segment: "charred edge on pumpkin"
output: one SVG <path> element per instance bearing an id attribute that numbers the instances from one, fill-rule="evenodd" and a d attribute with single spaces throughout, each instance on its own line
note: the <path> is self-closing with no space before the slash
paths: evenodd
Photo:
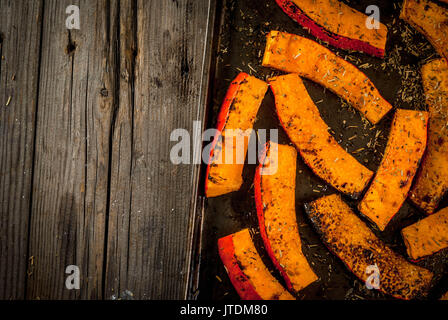
<path id="1" fill-rule="evenodd" d="M 342 262 L 346 269 L 350 271 L 359 281 L 363 282 L 365 281 L 354 273 L 354 272 L 347 264 L 330 246 L 327 242 L 327 238 L 325 234 L 321 229 L 322 224 L 319 219 L 317 214 L 313 217 L 314 212 L 318 213 L 314 203 L 312 202 L 310 203 L 305 203 L 303 206 L 308 219 L 312 222 L 313 228 L 320 237 L 322 242 L 329 252 L 335 256 Z M 402 297 L 396 296 L 397 292 L 393 292 L 389 293 L 384 291 L 381 287 L 377 290 L 386 295 L 401 300 L 406 301 L 412 299 L 426 298 L 427 294 L 430 289 L 434 284 L 435 280 L 435 276 L 433 275 L 430 282 L 424 287 L 417 291 L 413 297 L 409 299 L 406 299 Z M 380 239 L 377 240 L 381 241 Z"/>
<path id="2" fill-rule="evenodd" d="M 446 192 L 443 196 L 435 197 L 433 197 L 437 199 L 437 206 L 435 206 L 435 208 L 430 211 L 427 211 L 420 205 L 425 204 L 429 204 L 431 199 L 428 195 L 425 195 L 422 200 L 422 202 L 416 202 L 420 200 L 417 200 L 412 197 L 413 191 L 411 186 L 411 190 L 409 192 L 408 198 L 405 200 L 409 200 L 414 207 L 420 212 L 424 214 L 425 216 L 429 216 L 435 213 L 438 208 L 441 201 L 445 196 L 445 194 L 448 194 L 448 192 Z M 419 164 L 419 168 L 415 177 L 414 176 L 414 180 L 415 182 L 417 178 L 417 174 L 420 174 L 420 166 Z M 426 150 L 425 153 L 424 158 L 426 155 Z"/>

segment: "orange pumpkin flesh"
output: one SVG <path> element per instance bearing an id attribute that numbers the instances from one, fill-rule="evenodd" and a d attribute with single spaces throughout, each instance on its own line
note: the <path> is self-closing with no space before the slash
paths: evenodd
<path id="1" fill-rule="evenodd" d="M 244 300 L 294 300 L 294 298 L 271 274 L 264 264 L 259 256 L 253 243 L 248 228 L 244 230 L 222 238 L 218 240 L 219 254 L 233 285 L 243 301 Z"/>
<path id="2" fill-rule="evenodd" d="M 428 116 L 427 112 L 399 109 L 397 109 L 395 114 L 390 132 L 389 137 L 384 156 L 373 181 L 359 205 L 359 211 L 377 225 L 380 230 L 384 230 L 392 218 L 398 211 L 407 197 L 413 179 L 418 167 L 426 146 L 427 126 Z"/>
<path id="3" fill-rule="evenodd" d="M 421 267 L 412 264 L 386 246 L 351 209 L 338 195 L 331 195 L 319 199 L 305 206 L 308 215 L 319 235 L 329 250 L 339 257 L 348 268 L 360 279 L 365 282 L 369 276 L 367 272 L 369 266 L 375 265 L 379 268 L 380 284 L 379 290 L 394 297 L 402 299 L 411 299 L 426 295 L 433 277 L 431 272 Z"/>
<path id="4" fill-rule="evenodd" d="M 402 236 L 406 245 L 408 254 L 412 259 L 416 260 L 422 257 L 434 254 L 435 253 L 448 247 L 448 208 L 445 208 L 436 213 L 425 218 L 407 227 L 402 230 Z"/>
<path id="5" fill-rule="evenodd" d="M 298 292 L 318 279 L 316 275 L 311 268 L 306 258 L 302 252 L 302 246 L 297 224 L 295 206 L 295 190 L 297 153 L 294 147 L 268 142 L 256 173 L 254 182 L 255 188 L 255 197 L 260 230 L 266 249 L 271 259 L 284 278 L 288 289 Z M 263 170 L 267 167 L 272 168 L 271 174 L 263 174 Z"/>
<path id="6" fill-rule="evenodd" d="M 307 78 L 316 82 L 329 89 L 342 98 L 346 100 L 357 109 L 371 122 L 375 124 L 383 118 L 385 114 L 393 108 L 380 94 L 372 82 L 358 69 L 323 46 L 311 40 L 295 35 L 277 31 L 271 31 L 267 37 L 267 41 L 263 59 L 263 66 L 273 68 L 292 73 L 296 73 L 303 77 Z"/>
<path id="7" fill-rule="evenodd" d="M 434 1 L 422 0 L 404 0 L 400 17 L 424 35 L 434 47 L 438 54 L 448 60 L 448 9 L 438 5 Z"/>
<path id="8" fill-rule="evenodd" d="M 410 199 L 414 203 L 428 214 L 433 213 L 439 204 L 440 201 L 448 189 L 448 64 L 446 60 L 442 59 L 436 59 L 424 65 L 421 69 L 423 85 L 426 97 L 426 101 L 429 108 L 429 117 L 427 150 L 422 162 L 421 168 L 410 194 Z"/>
<path id="9" fill-rule="evenodd" d="M 260 106 L 268 87 L 267 83 L 245 73 L 240 73 L 231 84 L 228 90 L 219 114 L 217 129 L 219 132 L 214 138 L 210 155 L 210 160 L 207 169 L 205 187 L 205 193 L 207 197 L 215 197 L 235 191 L 239 190 L 243 182 L 242 175 L 244 161 L 237 161 L 238 138 L 244 141 L 244 159 L 247 153 L 248 139 L 234 130 L 240 130 L 241 134 L 247 130 L 251 130 Z M 234 132 L 232 147 L 226 146 L 226 133 Z M 231 163 L 227 162 L 226 152 L 233 153 Z"/>
<path id="10" fill-rule="evenodd" d="M 362 165 L 341 147 L 328 131 L 328 126 L 321 118 L 318 109 L 308 94 L 303 82 L 297 74 L 290 74 L 273 78 L 268 81 L 275 97 L 276 110 L 280 121 L 284 129 L 299 151 L 307 165 L 321 178 L 338 190 L 351 196 L 356 199 L 365 188 L 373 175 L 373 173 Z"/>
<path id="11" fill-rule="evenodd" d="M 370 29 L 366 28 L 366 15 L 353 9 L 340 1 L 330 0 L 276 0 L 277 4 L 281 7 L 283 11 L 305 28 L 312 34 L 321 40 L 329 43 L 334 46 L 342 49 L 359 51 L 379 57 L 384 57 L 387 36 L 387 28 L 384 24 L 380 24 L 379 30 L 374 28 Z"/>

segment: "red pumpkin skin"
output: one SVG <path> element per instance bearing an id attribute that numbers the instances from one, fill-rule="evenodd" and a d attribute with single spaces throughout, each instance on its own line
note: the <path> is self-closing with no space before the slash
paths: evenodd
<path id="1" fill-rule="evenodd" d="M 257 213 L 259 224 L 260 234 L 263 240 L 265 248 L 271 260 L 275 266 L 280 272 L 285 281 L 285 283 L 288 289 L 294 291 L 291 281 L 283 267 L 279 263 L 275 256 L 273 251 L 268 237 L 266 231 L 264 215 L 264 211 L 262 198 L 261 187 L 261 171 L 263 167 L 266 156 L 269 149 L 269 141 L 265 145 L 264 150 L 262 154 L 260 159 L 260 163 L 256 171 L 254 181 L 255 194 L 255 198 Z"/>
<path id="2" fill-rule="evenodd" d="M 241 269 L 237 259 L 236 260 L 234 248 L 233 236 L 229 235 L 218 240 L 219 254 L 223 263 L 225 267 L 231 282 L 242 300 L 262 300 L 252 285 L 247 277 Z"/>
<path id="3" fill-rule="evenodd" d="M 277 3 L 285 13 L 298 23 L 303 27 L 308 29 L 310 33 L 321 40 L 330 44 L 335 47 L 346 50 L 360 51 L 376 57 L 383 58 L 385 54 L 385 50 L 376 47 L 366 42 L 357 39 L 353 39 L 332 33 L 319 25 L 304 13 L 296 4 L 289 0 L 276 0 Z"/>
<path id="4" fill-rule="evenodd" d="M 239 90 L 241 84 L 249 75 L 243 72 L 241 72 L 231 83 L 226 94 L 224 101 L 222 105 L 218 116 L 216 129 L 218 130 L 214 137 L 212 144 L 212 148 L 211 148 L 206 172 L 205 189 L 205 193 L 207 193 L 208 185 L 208 179 L 213 155 L 215 147 L 222 132 L 224 128 L 228 118 L 230 108 Z"/>

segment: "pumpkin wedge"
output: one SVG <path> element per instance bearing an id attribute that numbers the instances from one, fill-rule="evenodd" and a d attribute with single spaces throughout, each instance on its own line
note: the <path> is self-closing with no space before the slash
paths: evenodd
<path id="1" fill-rule="evenodd" d="M 372 82 L 358 69 L 323 46 L 312 40 L 292 34 L 276 31 L 271 31 L 267 36 L 267 41 L 263 59 L 263 66 L 277 69 L 291 73 L 296 73 L 303 77 L 307 78 L 314 81 L 327 88 L 342 98 L 346 100 L 363 114 L 368 120 L 374 124 L 381 120 L 384 116 L 392 107 L 380 94 Z"/>
<path id="2" fill-rule="evenodd" d="M 281 124 L 291 140 L 299 151 L 304 160 L 314 173 L 338 190 L 356 199 L 366 187 L 374 173 L 361 164 L 341 147 L 328 131 L 328 126 L 321 117 L 318 109 L 309 95 L 300 77 L 296 73 L 272 78 L 268 80 L 275 97 L 276 110 Z"/>
<path id="3" fill-rule="evenodd" d="M 410 194 L 410 199 L 414 203 L 428 214 L 432 214 L 438 206 L 441 199 L 448 190 L 448 63 L 443 59 L 436 59 L 424 65 L 421 70 L 422 80 L 429 112 L 428 136 L 427 149 L 422 161 L 422 165 Z"/>
<path id="4" fill-rule="evenodd" d="M 306 258 L 302 252 L 302 246 L 298 228 L 295 207 L 295 193 L 297 153 L 294 148 L 286 145 L 279 145 L 272 141 L 267 143 L 254 179 L 256 205 L 260 231 L 266 249 L 271 259 L 284 278 L 288 289 L 297 292 L 306 287 L 318 278 L 311 268 Z M 276 167 L 275 174 L 263 174 L 263 169 L 271 166 Z"/>
<path id="5" fill-rule="evenodd" d="M 379 29 L 367 29 L 366 24 L 367 15 L 357 11 L 340 1 L 334 0 L 275 0 L 282 9 L 289 16 L 316 37 L 323 41 L 328 43 L 335 47 L 348 50 L 360 51 L 378 57 L 384 57 L 387 38 L 387 27 L 380 23 Z"/>
<path id="6" fill-rule="evenodd" d="M 415 260 L 435 253 L 441 250 L 448 248 L 448 208 L 444 208 L 438 212 L 423 219 L 405 228 L 401 231 L 403 239 L 407 249 L 408 255 Z"/>
<path id="7" fill-rule="evenodd" d="M 379 290 L 394 297 L 407 300 L 426 295 L 431 283 L 433 275 L 430 271 L 412 264 L 385 245 L 338 195 L 331 195 L 319 199 L 305 206 L 306 211 L 315 228 L 328 249 L 341 259 L 344 264 L 362 281 L 370 281 L 369 267 L 374 266 L 378 267 L 380 282 Z"/>
<path id="8" fill-rule="evenodd" d="M 294 300 L 294 298 L 271 274 L 264 264 L 255 247 L 252 240 L 248 228 L 239 232 L 219 239 L 218 244 L 220 257 L 225 267 L 229 277 L 239 296 L 244 300 Z"/>
<path id="9" fill-rule="evenodd" d="M 434 1 L 422 0 L 404 0 L 401 13 L 400 18 L 404 20 L 425 36 L 439 54 L 439 55 L 448 60 L 448 9 L 438 5 Z"/>
<path id="10" fill-rule="evenodd" d="M 257 113 L 268 87 L 267 83 L 245 73 L 240 73 L 231 84 L 226 95 L 218 117 L 217 128 L 218 132 L 213 139 L 210 157 L 206 173 L 205 191 L 206 197 L 216 197 L 231 192 L 239 190 L 243 182 L 242 175 L 244 160 L 247 152 L 248 144 L 246 132 L 252 129 Z M 239 153 L 237 149 L 240 144 L 238 141 L 244 141 L 244 156 L 242 161 L 238 161 L 237 157 Z M 226 146 L 226 141 L 232 139 L 233 143 Z M 232 153 L 231 156 L 226 156 L 226 152 Z M 226 140 L 226 132 L 228 135 Z"/>
<path id="11" fill-rule="evenodd" d="M 384 156 L 373 180 L 373 181 L 359 205 L 359 211 L 377 225 L 382 232 L 385 229 L 391 219 L 398 211 L 407 197 L 412 182 L 419 165 L 426 146 L 428 113 L 423 111 L 397 109 L 395 114 L 390 132 L 389 137 Z"/>

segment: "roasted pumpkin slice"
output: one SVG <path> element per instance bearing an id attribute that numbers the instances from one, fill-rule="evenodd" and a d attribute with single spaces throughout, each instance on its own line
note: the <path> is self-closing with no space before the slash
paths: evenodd
<path id="1" fill-rule="evenodd" d="M 329 89 L 342 98 L 346 100 L 356 108 L 371 122 L 375 124 L 382 119 L 385 114 L 393 107 L 382 97 L 374 85 L 367 77 L 367 76 L 354 66 L 343 59 L 339 57 L 323 46 L 309 39 L 292 34 L 276 31 L 271 31 L 267 37 L 267 42 L 263 59 L 263 66 L 270 67 L 292 73 L 297 73 L 301 76 L 314 81 Z"/>
<path id="2" fill-rule="evenodd" d="M 421 267 L 412 264 L 385 245 L 338 195 L 331 195 L 319 199 L 305 206 L 306 211 L 315 228 L 328 249 L 341 259 L 344 264 L 360 279 L 365 282 L 371 280 L 372 267 L 376 267 L 380 279 L 379 290 L 394 297 L 407 300 L 426 295 L 431 283 L 433 276 L 431 272 Z"/>
<path id="3" fill-rule="evenodd" d="M 445 208 L 436 213 L 421 220 L 407 227 L 402 230 L 402 236 L 407 249 L 408 254 L 412 259 L 416 260 L 422 257 L 434 254 L 435 253 L 448 247 L 448 208 Z"/>
<path id="4" fill-rule="evenodd" d="M 446 60 L 442 59 L 438 59 L 430 62 L 422 67 L 422 78 L 427 104 L 429 108 L 429 117 L 427 151 L 423 158 L 421 168 L 416 178 L 416 181 L 410 193 L 410 199 L 428 214 L 430 214 L 434 212 L 443 196 L 448 191 L 448 64 Z"/>
<path id="5" fill-rule="evenodd" d="M 377 225 L 380 230 L 384 230 L 392 218 L 398 211 L 407 197 L 412 182 L 419 165 L 422 156 L 425 150 L 426 145 L 428 113 L 423 111 L 397 109 L 395 114 L 390 132 L 389 137 L 384 156 L 371 185 L 359 205 L 359 211 Z"/>
<path id="6" fill-rule="evenodd" d="M 238 190 L 241 186 L 243 182 L 242 175 L 243 167 L 248 145 L 248 137 L 247 132 L 252 129 L 257 113 L 268 87 L 267 83 L 245 73 L 240 73 L 231 84 L 228 90 L 219 114 L 217 128 L 218 132 L 213 141 L 208 165 L 206 174 L 205 191 L 207 197 L 214 197 Z M 237 149 L 241 147 L 241 140 L 244 144 L 244 156 L 242 160 L 237 158 L 240 153 Z M 226 147 L 226 141 L 233 141 L 230 143 Z M 231 153 L 230 157 L 226 152 Z"/>
<path id="7" fill-rule="evenodd" d="M 309 265 L 307 260 L 302 251 L 302 246 L 298 228 L 295 207 L 295 190 L 297 153 L 294 148 L 286 145 L 279 145 L 273 142 L 268 142 L 255 175 L 255 198 L 260 231 L 266 249 L 271 259 L 284 278 L 288 288 L 296 293 L 318 279 Z M 275 168 L 272 174 L 263 174 L 263 170 L 267 167 Z"/>
<path id="8" fill-rule="evenodd" d="M 284 12 L 315 36 L 321 40 L 327 42 L 333 46 L 343 49 L 359 51 L 379 57 L 384 57 L 387 35 L 387 27 L 383 24 L 379 23 L 379 29 L 373 28 L 369 30 L 366 26 L 366 21 L 368 17 L 364 14 L 353 9 L 340 1 L 334 0 L 276 0 L 277 4 L 282 8 Z"/>
<path id="9" fill-rule="evenodd" d="M 299 151 L 304 160 L 314 173 L 338 190 L 357 199 L 369 182 L 374 173 L 361 164 L 341 147 L 328 131 L 328 126 L 321 117 L 318 109 L 309 95 L 300 77 L 296 74 L 283 75 L 268 80 L 275 97 L 275 106 L 280 122 L 288 135 Z"/>
<path id="10" fill-rule="evenodd" d="M 416 29 L 426 37 L 433 46 L 439 55 L 448 59 L 448 10 L 438 5 L 434 1 L 422 0 L 404 0 L 400 17 Z"/>
<path id="11" fill-rule="evenodd" d="M 294 298 L 271 274 L 264 264 L 253 243 L 248 228 L 244 230 L 222 238 L 218 240 L 219 254 L 232 283 L 242 300 L 294 300 Z"/>

